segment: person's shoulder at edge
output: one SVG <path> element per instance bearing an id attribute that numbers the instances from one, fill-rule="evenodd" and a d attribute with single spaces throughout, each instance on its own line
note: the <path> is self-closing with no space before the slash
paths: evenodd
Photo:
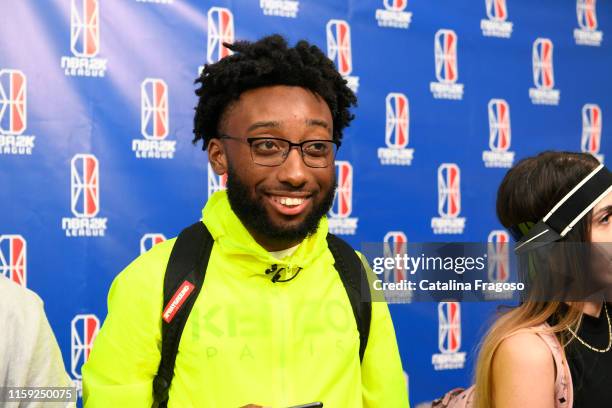
<path id="1" fill-rule="evenodd" d="M 535 408 L 554 407 L 554 396 L 555 372 L 554 361 L 551 351 L 540 336 L 532 331 L 522 331 L 508 337 L 501 342 L 493 357 L 492 366 L 492 377 L 493 395 L 496 408 L 514 407 Z"/>
<path id="2" fill-rule="evenodd" d="M 37 294 L 28 288 L 23 287 L 0 275 L 0 308 L 5 313 L 14 315 L 23 314 L 24 316 L 29 314 L 33 311 L 37 311 L 43 308 L 43 302 Z"/>
<path id="3" fill-rule="evenodd" d="M 60 350 L 45 313 L 43 300 L 35 292 L 16 283 L 0 275 L 0 327 L 12 335 L 0 340 L 0 357 L 6 353 L 4 360 L 0 359 L 0 372 L 3 372 L 3 363 L 8 364 L 5 378 L 0 378 L 0 384 L 15 386 L 37 386 L 70 387 L 72 383 L 65 370 Z M 75 402 L 61 405 L 71 407 L 76 406 Z M 48 404 L 53 407 L 61 404 Z"/>

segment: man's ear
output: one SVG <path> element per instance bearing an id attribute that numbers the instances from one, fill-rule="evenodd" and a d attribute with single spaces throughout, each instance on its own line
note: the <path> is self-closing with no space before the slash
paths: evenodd
<path id="1" fill-rule="evenodd" d="M 214 138 L 209 141 L 208 148 L 207 147 L 209 162 L 211 166 L 217 175 L 222 175 L 226 173 L 228 168 L 228 160 L 225 151 L 224 146 L 218 138 Z"/>

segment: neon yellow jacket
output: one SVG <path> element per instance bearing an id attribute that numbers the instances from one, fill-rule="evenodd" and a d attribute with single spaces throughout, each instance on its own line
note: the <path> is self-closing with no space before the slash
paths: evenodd
<path id="1" fill-rule="evenodd" d="M 251 403 L 278 408 L 319 401 L 327 408 L 389 407 L 408 407 L 408 396 L 392 323 L 386 303 L 373 302 L 371 329 L 363 363 L 359 359 L 359 336 L 351 306 L 326 242 L 327 220 L 322 219 L 317 233 L 304 240 L 293 254 L 279 261 L 257 244 L 231 209 L 225 191 L 212 195 L 203 211 L 203 220 L 215 240 L 202 290 L 195 303 L 181 338 L 169 398 L 169 407 L 239 407 Z M 113 282 L 108 298 L 108 315 L 98 335 L 88 361 L 83 368 L 84 400 L 86 408 L 111 407 L 150 407 L 152 403 L 152 382 L 160 363 L 163 277 L 174 239 L 158 245 L 132 262 Z M 272 283 L 265 271 L 272 263 L 281 266 L 299 266 L 304 269 L 292 281 Z"/>

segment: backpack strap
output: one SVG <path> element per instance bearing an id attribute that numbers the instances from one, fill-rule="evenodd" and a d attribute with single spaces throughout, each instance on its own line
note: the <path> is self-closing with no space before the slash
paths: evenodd
<path id="1" fill-rule="evenodd" d="M 541 326 L 545 329 L 536 332 L 549 348 L 552 353 L 556 369 L 555 384 L 555 408 L 571 408 L 573 405 L 573 384 L 571 374 L 565 355 L 563 347 L 560 343 L 555 334 L 550 332 L 550 327 L 547 323 Z"/>
<path id="2" fill-rule="evenodd" d="M 161 359 L 158 372 L 153 382 L 154 406 L 167 407 L 168 393 L 173 376 L 176 357 L 181 336 L 188 317 L 202 287 L 214 240 L 204 223 L 200 221 L 186 228 L 180 233 L 175 242 L 168 263 L 164 279 L 164 309 L 162 315 L 162 342 Z"/>
<path id="3" fill-rule="evenodd" d="M 328 232 L 327 237 L 328 247 L 334 257 L 335 263 L 334 265 L 339 274 L 349 298 L 359 333 L 360 342 L 359 353 L 360 361 L 363 361 L 364 354 L 366 349 L 369 335 L 371 318 L 371 296 L 366 271 L 360 258 L 349 244 L 335 235 Z"/>

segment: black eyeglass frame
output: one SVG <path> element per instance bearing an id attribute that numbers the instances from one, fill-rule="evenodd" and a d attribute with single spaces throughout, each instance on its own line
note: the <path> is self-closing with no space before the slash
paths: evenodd
<path id="1" fill-rule="evenodd" d="M 285 162 L 291 151 L 294 147 L 298 147 L 301 154 L 302 160 L 307 167 L 316 168 L 327 168 L 334 162 L 337 152 L 341 145 L 340 141 L 325 139 L 320 139 L 306 140 L 299 143 L 295 143 L 283 138 L 273 137 L 249 137 L 245 139 L 225 134 L 219 135 L 219 139 L 228 139 L 248 143 L 250 148 L 251 158 L 255 164 L 266 167 L 277 167 L 281 165 Z M 254 159 L 252 147 L 253 143 L 262 140 L 275 140 L 285 142 L 289 144 L 289 148 L 283 156 L 283 160 L 279 164 L 273 165 L 259 163 Z M 332 143 L 336 146 L 336 150 L 334 153 L 330 163 L 322 167 L 312 166 L 306 163 L 305 156 L 303 149 L 303 145 L 315 142 L 321 142 Z"/>

